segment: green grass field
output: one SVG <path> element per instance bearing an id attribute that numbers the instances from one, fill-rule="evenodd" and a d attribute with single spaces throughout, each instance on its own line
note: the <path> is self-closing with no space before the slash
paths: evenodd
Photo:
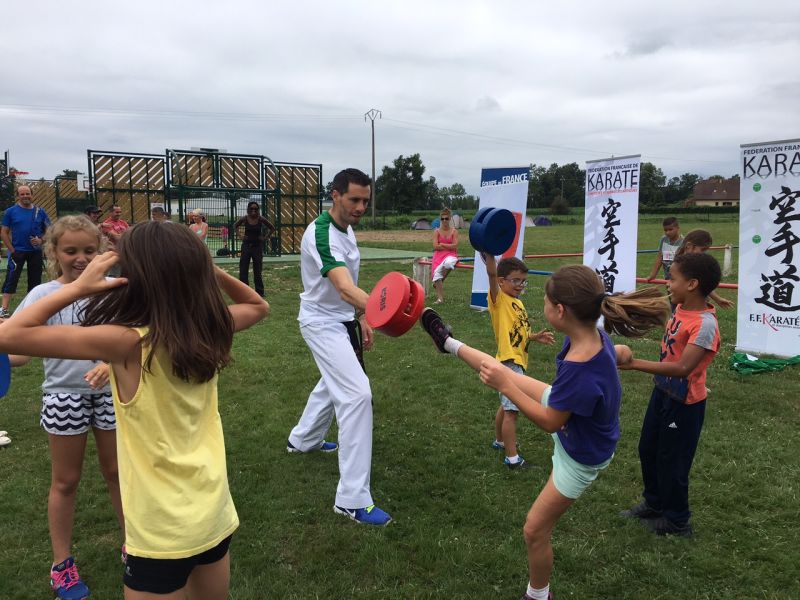
<path id="1" fill-rule="evenodd" d="M 235 339 L 235 363 L 220 378 L 220 403 L 226 435 L 230 484 L 242 523 L 232 543 L 232 599 L 468 598 L 517 599 L 525 588 L 527 571 L 521 528 L 526 512 L 548 476 L 552 446 L 549 436 L 521 418 L 519 429 L 522 454 L 539 468 L 512 473 L 501 465 L 502 456 L 490 448 L 497 397 L 457 358 L 439 354 L 418 326 L 401 338 L 379 336 L 366 361 L 373 388 L 375 414 L 372 489 L 376 502 L 396 519 L 384 530 L 358 526 L 331 511 L 338 474 L 336 455 L 287 455 L 284 443 L 319 375 L 295 323 L 301 284 L 296 263 L 267 268 L 265 275 L 272 316 Z M 653 537 L 637 524 L 621 520 L 616 513 L 639 500 L 638 432 L 652 384 L 644 373 L 623 372 L 622 436 L 613 463 L 560 521 L 554 533 L 555 566 L 551 586 L 557 599 L 800 598 L 798 460 L 800 376 L 796 367 L 776 374 L 741 376 L 727 368 L 735 339 L 735 312 L 720 312 L 723 347 L 709 371 L 710 394 L 704 430 L 692 472 L 690 494 L 696 535 L 692 540 Z M 15 372 L 11 393 L 0 401 L 0 428 L 9 430 L 14 443 L 0 452 L 0 598 L 50 598 L 47 573 L 51 559 L 46 517 L 49 465 L 46 436 L 38 426 L 42 364 L 37 360 Z M 91 443 L 78 501 L 73 550 L 94 598 L 121 598 L 120 536 Z M 458 270 L 446 282 L 446 302 L 439 310 L 459 338 L 492 354 L 494 346 L 488 315 L 467 308 L 472 273 Z M 525 253 L 572 252 L 582 248 L 582 225 L 527 229 Z M 546 381 L 553 378 L 556 347 L 532 346 L 529 374 Z M 409 262 L 363 263 L 360 286 L 368 290 L 388 270 L 412 273 Z M 737 223 L 683 222 L 682 232 L 701 226 L 711 230 L 717 243 L 738 243 Z M 533 276 L 524 300 L 536 327 L 542 324 L 543 277 Z M 661 235 L 659 223 L 644 223 L 639 233 L 639 248 L 653 248 Z M 641 357 L 658 357 L 658 333 L 630 345 Z M 529 261 L 529 267 L 549 271 L 574 259 Z M 646 275 L 654 255 L 640 255 L 639 275 Z M 405 247 L 428 252 L 428 243 Z M 465 235 L 461 255 L 471 255 Z"/>

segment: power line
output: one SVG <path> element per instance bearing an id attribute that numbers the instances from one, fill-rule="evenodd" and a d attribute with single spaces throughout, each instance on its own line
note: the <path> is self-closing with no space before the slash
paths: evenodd
<path id="1" fill-rule="evenodd" d="M 622 153 L 592 149 L 558 145 L 489 135 L 473 132 L 428 125 L 384 117 L 384 121 L 395 123 L 401 123 L 410 127 L 394 126 L 400 128 L 421 131 L 429 130 L 442 133 L 446 135 L 460 135 L 490 141 L 504 145 L 515 146 L 528 146 L 584 153 L 596 156 L 606 156 L 621 155 Z M 729 164 L 729 161 L 718 161 L 688 158 L 689 157 L 674 158 L 644 154 L 648 158 L 662 160 L 686 162 L 696 162 L 714 164 Z"/>
<path id="2" fill-rule="evenodd" d="M 118 116 L 140 118 L 178 118 L 252 122 L 277 121 L 349 121 L 363 118 L 358 115 L 340 114 L 249 113 L 239 112 L 204 111 L 117 108 L 109 107 L 83 107 L 48 105 L 0 103 L 0 111 L 28 113 L 55 114 L 65 116 Z M 467 137 L 513 147 L 530 147 L 580 153 L 595 156 L 611 156 L 623 153 L 546 143 L 484 134 L 475 132 L 437 126 L 385 117 L 383 122 L 391 127 L 414 131 L 431 132 L 450 137 Z M 686 157 L 677 158 L 645 154 L 645 158 L 658 160 L 726 165 L 731 161 L 720 161 L 697 159 Z"/>
<path id="3" fill-rule="evenodd" d="M 269 121 L 314 119 L 321 120 L 353 120 L 358 119 L 357 115 L 269 113 L 251 113 L 148 109 L 134 109 L 103 107 L 77 107 L 46 105 L 16 104 L 0 104 L 0 110 L 15 112 L 24 112 L 84 116 L 90 116 L 105 115 L 109 116 L 202 118 L 217 120 Z"/>

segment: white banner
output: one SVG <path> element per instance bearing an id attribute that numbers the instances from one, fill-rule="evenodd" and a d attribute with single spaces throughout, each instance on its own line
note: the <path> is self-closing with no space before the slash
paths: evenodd
<path id="1" fill-rule="evenodd" d="M 481 176 L 481 188 L 479 200 L 479 209 L 484 207 L 503 208 L 510 210 L 516 219 L 517 232 L 514 242 L 503 257 L 515 256 L 521 259 L 523 246 L 528 187 L 529 167 L 519 167 L 517 168 L 498 168 L 482 169 Z M 488 277 L 482 259 L 476 250 L 473 274 L 472 292 L 470 306 L 476 309 L 487 310 Z"/>
<path id="2" fill-rule="evenodd" d="M 91 192 L 90 179 L 88 174 L 77 172 L 76 176 L 76 186 L 78 191 Z"/>
<path id="3" fill-rule="evenodd" d="M 635 290 L 637 250 L 640 155 L 627 156 L 586 162 L 584 253 L 584 264 L 592 268 L 602 277 L 607 292 L 623 292 Z"/>
<path id="4" fill-rule="evenodd" d="M 740 174 L 740 222 L 737 325 L 736 350 L 790 357 L 800 354 L 800 139 L 741 145 L 742 170 Z"/>

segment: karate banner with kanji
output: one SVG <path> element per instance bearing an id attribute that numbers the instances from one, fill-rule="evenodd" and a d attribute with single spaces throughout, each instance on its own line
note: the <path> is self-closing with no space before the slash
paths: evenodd
<path id="1" fill-rule="evenodd" d="M 736 348 L 741 351 L 789 357 L 800 354 L 800 139 L 741 145 L 740 200 L 740 222 L 737 324 Z"/>
<path id="2" fill-rule="evenodd" d="M 602 278 L 607 292 L 622 292 L 635 290 L 637 248 L 640 155 L 621 157 L 586 162 L 584 253 L 583 263 L 596 271 Z"/>

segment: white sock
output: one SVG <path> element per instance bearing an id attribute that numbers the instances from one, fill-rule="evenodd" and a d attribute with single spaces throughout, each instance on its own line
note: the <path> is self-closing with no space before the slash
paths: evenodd
<path id="1" fill-rule="evenodd" d="M 519 455 L 518 454 L 513 456 L 508 456 L 506 457 L 509 463 L 514 464 L 515 464 L 521 461 L 521 459 Z"/>
<path id="2" fill-rule="evenodd" d="M 464 343 L 452 337 L 448 337 L 444 344 L 444 349 L 448 352 L 452 354 L 457 356 L 458 351 L 460 347 L 464 345 Z"/>
<path id="3" fill-rule="evenodd" d="M 533 600 L 548 600 L 549 596 L 549 584 L 543 588 L 537 589 L 532 587 L 529 582 L 527 589 L 527 595 Z"/>

